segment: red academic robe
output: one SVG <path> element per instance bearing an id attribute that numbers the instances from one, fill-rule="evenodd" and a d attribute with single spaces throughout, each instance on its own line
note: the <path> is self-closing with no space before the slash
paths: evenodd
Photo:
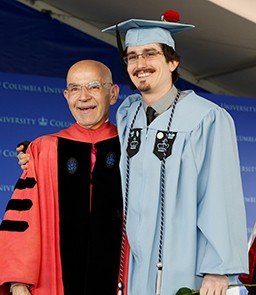
<path id="1" fill-rule="evenodd" d="M 252 236 L 253 237 L 254 237 L 250 246 L 249 253 L 248 252 L 249 258 L 248 257 L 249 263 L 249 274 L 245 275 L 241 275 L 239 276 L 239 280 L 244 284 L 256 284 L 256 236 L 255 238 L 256 232 L 256 227 L 255 225 L 254 230 Z M 249 292 L 248 294 L 252 295 L 256 294 L 256 287 L 248 287 L 246 288 L 250 291 Z"/>
<path id="2" fill-rule="evenodd" d="M 76 124 L 55 134 L 40 137 L 30 144 L 27 152 L 30 154 L 29 167 L 17 182 L 13 195 L 7 206 L 5 216 L 0 228 L 0 295 L 9 295 L 10 282 L 22 282 L 31 286 L 32 295 L 95 294 L 113 294 L 112 290 L 98 293 L 97 288 L 105 288 L 100 284 L 107 285 L 111 279 L 114 285 L 117 281 L 113 276 L 118 274 L 118 263 L 120 247 L 122 206 L 119 170 L 119 145 L 116 127 L 107 122 L 96 130 L 87 130 Z M 99 152 L 96 157 L 95 175 L 92 175 L 90 166 L 91 148 L 95 145 Z M 77 179 L 87 178 L 84 191 Z M 79 178 L 76 173 L 81 167 L 85 167 Z M 89 150 L 84 161 L 83 149 Z M 83 275 L 76 280 L 76 274 Z M 88 281 L 83 276 L 89 277 Z"/>

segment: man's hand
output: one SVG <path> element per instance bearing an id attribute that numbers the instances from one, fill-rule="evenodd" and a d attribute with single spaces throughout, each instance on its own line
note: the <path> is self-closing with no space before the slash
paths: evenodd
<path id="1" fill-rule="evenodd" d="M 31 294 L 27 286 L 25 285 L 16 285 L 12 287 L 12 295 L 29 295 Z"/>
<path id="2" fill-rule="evenodd" d="M 17 155 L 19 161 L 18 162 L 18 163 L 21 167 L 22 170 L 26 170 L 28 168 L 29 154 L 27 154 L 23 152 L 24 148 L 24 145 L 21 145 L 16 148 L 17 153 L 18 152 L 19 152 L 18 157 Z"/>
<path id="3" fill-rule="evenodd" d="M 220 275 L 208 274 L 204 276 L 200 290 L 200 295 L 226 295 L 226 294 L 228 287 L 228 277 L 225 275 Z"/>

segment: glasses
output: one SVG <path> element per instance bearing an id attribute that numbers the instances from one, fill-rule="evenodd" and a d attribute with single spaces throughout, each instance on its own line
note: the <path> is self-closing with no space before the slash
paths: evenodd
<path id="1" fill-rule="evenodd" d="M 139 58 L 139 56 L 143 57 L 146 61 L 155 59 L 157 55 L 161 55 L 164 53 L 153 49 L 152 50 L 148 50 L 140 54 L 133 53 L 129 54 L 123 58 L 126 64 L 132 64 L 137 62 Z"/>
<path id="2" fill-rule="evenodd" d="M 90 94 L 99 94 L 103 87 L 104 88 L 109 88 L 106 86 L 110 86 L 114 85 L 110 82 L 100 83 L 102 82 L 96 81 L 92 81 L 86 84 L 71 84 L 67 85 L 67 89 L 69 92 L 71 96 L 77 96 L 81 94 L 83 86 L 84 87 L 85 87 Z"/>

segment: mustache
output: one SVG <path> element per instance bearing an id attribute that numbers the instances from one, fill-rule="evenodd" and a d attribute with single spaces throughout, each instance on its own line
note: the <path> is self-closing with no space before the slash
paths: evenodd
<path id="1" fill-rule="evenodd" d="M 140 73 L 144 73 L 148 72 L 151 73 L 155 72 L 155 69 L 151 68 L 147 68 L 145 69 L 135 69 L 133 73 L 131 73 L 135 76 L 139 74 Z"/>

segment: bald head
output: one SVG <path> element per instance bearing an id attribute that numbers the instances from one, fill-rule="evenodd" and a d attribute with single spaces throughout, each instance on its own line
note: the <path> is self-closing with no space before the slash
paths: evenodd
<path id="1" fill-rule="evenodd" d="M 94 60 L 82 60 L 71 66 L 67 74 L 67 89 L 64 90 L 64 95 L 68 103 L 70 109 L 75 119 L 82 127 L 90 129 L 96 129 L 102 125 L 108 118 L 111 104 L 112 105 L 116 102 L 119 92 L 119 88 L 117 84 L 113 84 L 112 79 L 112 75 L 110 69 L 102 63 Z"/>
<path id="2" fill-rule="evenodd" d="M 107 83 L 112 83 L 112 75 L 110 70 L 107 66 L 100 62 L 93 60 L 82 60 L 72 65 L 68 71 L 66 81 L 67 79 L 67 84 L 77 83 L 76 77 L 82 73 L 93 73 L 99 77 L 103 81 Z"/>

